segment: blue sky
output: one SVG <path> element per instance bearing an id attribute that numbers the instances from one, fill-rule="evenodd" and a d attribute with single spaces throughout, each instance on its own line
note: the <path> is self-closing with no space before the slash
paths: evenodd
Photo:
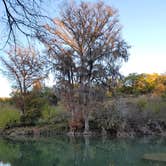
<path id="1" fill-rule="evenodd" d="M 125 40 L 131 45 L 130 53 L 130 57 L 128 62 L 122 66 L 121 71 L 124 75 L 135 72 L 140 73 L 166 73 L 166 0 L 109 0 L 105 1 L 106 3 L 112 6 L 117 9 L 118 9 L 120 22 L 123 26 L 122 35 Z M 0 84 L 1 82 L 0 91 L 0 96 L 8 96 L 10 91 L 9 83 L 4 77 L 0 76 Z"/>
<path id="2" fill-rule="evenodd" d="M 127 74 L 133 72 L 144 73 L 142 72 L 149 73 L 154 73 L 152 72 L 162 73 L 166 72 L 166 15 L 166 0 L 111 0 L 112 4 L 119 9 L 120 21 L 123 26 L 123 35 L 124 37 L 132 47 L 130 51 L 130 58 L 128 62 L 122 68 L 122 73 Z"/>

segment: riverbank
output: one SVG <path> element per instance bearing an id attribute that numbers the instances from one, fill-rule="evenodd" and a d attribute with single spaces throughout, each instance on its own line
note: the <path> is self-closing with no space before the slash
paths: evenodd
<path id="1" fill-rule="evenodd" d="M 89 116 L 89 132 L 84 133 L 84 123 L 83 119 L 79 119 L 71 124 L 71 118 L 70 113 L 66 111 L 61 103 L 58 103 L 58 105 L 53 107 L 48 107 L 42 112 L 42 116 L 37 120 L 33 123 L 21 121 L 19 116 L 14 116 L 18 114 L 17 110 L 13 110 L 13 107 L 8 107 L 4 104 L 2 105 L 0 113 L 1 120 L 0 121 L 1 127 L 0 134 L 6 137 L 18 138 L 19 137 L 47 137 L 59 135 L 68 135 L 76 137 L 87 135 L 92 136 L 108 136 L 120 138 L 124 138 L 128 137 L 135 138 L 133 137 L 152 136 L 157 136 L 166 137 L 166 102 L 163 98 L 150 96 L 129 96 L 123 97 L 113 98 L 109 99 L 103 103 L 104 109 L 97 110 L 92 112 Z M 69 132 L 71 128 L 73 132 Z"/>
<path id="2" fill-rule="evenodd" d="M 139 124 L 138 125 L 135 121 L 131 121 L 127 123 L 126 122 L 122 122 L 122 123 L 116 130 L 114 129 L 106 130 L 100 131 L 102 130 L 92 130 L 88 133 L 81 132 L 77 131 L 75 132 L 71 132 L 70 133 L 68 129 L 61 130 L 57 129 L 57 127 L 53 125 L 38 126 L 24 127 L 17 127 L 1 130 L 1 135 L 5 137 L 10 137 L 8 138 L 16 139 L 22 137 L 28 138 L 29 137 L 50 137 L 60 135 L 66 135 L 76 137 L 88 135 L 89 136 L 106 136 L 118 138 L 130 138 L 148 136 L 157 136 L 166 137 L 166 122 L 164 121 L 155 121 L 149 120 L 149 121 Z"/>

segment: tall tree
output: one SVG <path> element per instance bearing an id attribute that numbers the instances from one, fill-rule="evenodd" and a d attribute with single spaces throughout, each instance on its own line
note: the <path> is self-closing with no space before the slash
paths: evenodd
<path id="1" fill-rule="evenodd" d="M 119 69 L 122 62 L 128 60 L 128 46 L 125 41 L 121 37 L 121 27 L 117 15 L 117 11 L 111 7 L 106 5 L 102 2 L 94 3 L 96 4 L 82 2 L 78 5 L 67 5 L 60 17 L 53 20 L 54 24 L 52 25 L 45 25 L 45 34 L 39 33 L 38 37 L 46 46 L 57 75 L 60 89 L 68 109 L 72 112 L 73 117 L 79 113 L 83 115 L 85 130 L 86 134 L 89 130 L 89 116 L 91 111 L 100 108 L 97 106 L 101 104 L 105 95 L 106 88 L 109 83 L 110 86 L 110 80 L 114 81 L 119 74 Z"/>
<path id="2" fill-rule="evenodd" d="M 46 73 L 44 71 L 44 67 L 45 63 L 38 52 L 33 48 L 26 48 L 18 47 L 15 49 L 16 48 L 11 48 L 11 50 L 7 52 L 7 55 L 9 56 L 1 57 L 0 56 L 0 61 L 1 61 L 3 65 L 1 70 L 2 70 L 7 77 L 12 81 L 15 89 L 18 93 L 20 96 L 21 102 L 20 107 L 22 111 L 23 115 L 25 112 L 25 106 L 24 99 L 27 94 L 29 90 L 37 81 L 42 80 L 46 77 Z"/>

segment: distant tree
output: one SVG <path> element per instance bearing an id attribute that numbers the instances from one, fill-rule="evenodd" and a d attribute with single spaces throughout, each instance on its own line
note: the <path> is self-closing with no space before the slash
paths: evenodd
<path id="1" fill-rule="evenodd" d="M 25 106 L 24 99 L 28 92 L 33 86 L 36 82 L 37 81 L 42 80 L 46 77 L 46 73 L 44 71 L 44 67 L 45 63 L 41 56 L 40 55 L 33 47 L 29 48 L 16 47 L 18 48 L 14 49 L 16 48 L 12 48 L 7 52 L 7 56 L 3 57 L 0 57 L 0 61 L 2 62 L 3 66 L 1 69 L 4 73 L 13 83 L 14 88 L 21 100 L 20 103 L 20 107 L 22 111 L 23 115 L 25 112 Z"/>
<path id="2" fill-rule="evenodd" d="M 121 86 L 121 91 L 124 93 L 129 94 L 133 94 L 137 95 L 140 94 L 144 94 L 151 91 L 152 90 L 150 86 L 151 85 L 150 82 L 149 83 L 146 79 L 146 74 L 142 74 L 132 73 L 130 74 L 126 77 L 124 78 L 122 88 Z"/>
<path id="3" fill-rule="evenodd" d="M 152 93 L 158 95 L 163 93 L 166 89 L 166 78 L 164 74 L 163 75 L 155 74 L 157 73 L 151 74 L 147 74 L 143 73 L 143 74 L 132 73 L 125 77 L 124 79 L 121 88 L 121 92 L 128 94 L 137 94 L 135 95 L 144 94 L 148 94 Z"/>
<path id="4" fill-rule="evenodd" d="M 125 41 L 121 37 L 121 27 L 117 15 L 117 11 L 101 2 L 95 3 L 96 4 L 83 2 L 78 5 L 66 6 L 66 7 L 60 17 L 53 20 L 54 24 L 52 25 L 45 25 L 46 33 L 39 33 L 38 37 L 46 46 L 53 65 L 61 94 L 69 111 L 71 111 L 73 119 L 77 119 L 78 112 L 83 115 L 85 133 L 89 131 L 89 116 L 91 111 L 98 109 L 104 98 L 107 89 L 107 85 L 110 85 L 110 80 L 114 81 L 119 74 L 119 69 L 122 62 L 128 60 L 128 46 Z"/>
<path id="5" fill-rule="evenodd" d="M 155 81 L 155 86 L 154 87 L 153 94 L 159 95 L 164 94 L 166 94 L 166 74 L 161 74 L 160 76 L 159 74 Z"/>

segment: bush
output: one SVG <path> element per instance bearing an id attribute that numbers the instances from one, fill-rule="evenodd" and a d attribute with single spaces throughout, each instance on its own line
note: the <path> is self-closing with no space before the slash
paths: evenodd
<path id="1" fill-rule="evenodd" d="M 13 93 L 12 101 L 23 113 L 23 114 L 20 119 L 22 124 L 29 125 L 33 125 L 37 123 L 39 119 L 44 118 L 44 120 L 49 120 L 49 119 L 55 111 L 54 110 L 55 105 L 57 105 L 57 99 L 56 95 L 47 88 L 39 90 L 34 89 L 23 96 L 22 96 L 18 93 Z M 23 111 L 24 109 L 24 113 Z"/>
<path id="2" fill-rule="evenodd" d="M 33 125 L 37 124 L 38 121 L 41 116 L 41 111 L 37 109 L 32 109 L 28 111 L 23 115 L 21 115 L 20 120 L 20 122 L 24 125 Z"/>
<path id="3" fill-rule="evenodd" d="M 60 103 L 59 104 L 55 106 L 53 105 L 47 104 L 43 107 L 42 112 L 42 119 L 47 120 L 45 121 L 50 121 L 52 119 L 57 116 L 57 114 L 65 112 L 65 110 L 64 106 Z"/>
<path id="4" fill-rule="evenodd" d="M 42 96 L 40 92 L 36 91 L 31 91 L 33 92 L 28 92 L 30 93 L 25 96 L 25 114 L 22 115 L 20 119 L 21 123 L 25 124 L 26 125 L 35 125 L 42 116 L 42 111 L 44 108 L 46 104 L 47 106 L 47 100 Z"/>
<path id="5" fill-rule="evenodd" d="M 116 132 L 121 122 L 121 117 L 120 113 L 116 108 L 114 104 L 112 105 L 107 108 L 106 109 L 93 112 L 92 117 L 90 123 L 91 124 L 90 127 L 96 129 L 100 130 L 100 131 L 104 128 L 106 130 L 110 132 Z"/>
<path id="6" fill-rule="evenodd" d="M 65 109 L 61 103 L 60 102 L 57 106 L 49 105 L 50 104 L 45 105 L 42 111 L 42 113 L 41 117 L 38 121 L 38 125 L 41 126 L 46 125 L 44 124 L 51 125 L 52 125 L 55 130 L 62 132 L 62 131 L 66 131 L 68 130 L 70 114 L 66 111 L 65 110 Z"/>

